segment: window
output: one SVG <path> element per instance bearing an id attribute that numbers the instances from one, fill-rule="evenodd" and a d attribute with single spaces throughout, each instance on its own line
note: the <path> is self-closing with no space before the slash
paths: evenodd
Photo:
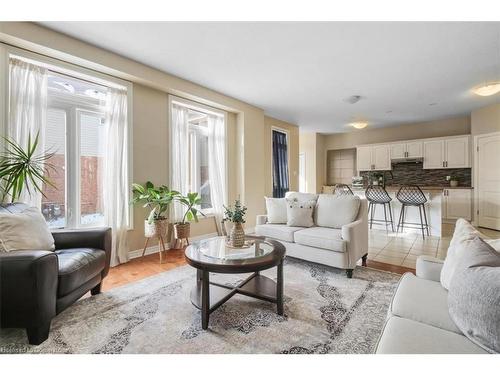
<path id="1" fill-rule="evenodd" d="M 104 150 L 105 128 L 105 101 L 107 88 L 90 82 L 53 72 L 49 72 L 48 78 L 47 113 L 47 123 L 45 131 L 45 143 L 47 149 L 52 150 L 56 154 L 48 161 L 55 166 L 55 171 L 49 171 L 49 178 L 55 186 L 43 185 L 42 212 L 51 227 L 66 227 L 99 226 L 104 225 L 103 196 L 103 166 L 105 154 Z"/>
<path id="2" fill-rule="evenodd" d="M 272 133 L 272 161 L 273 169 L 272 167 L 273 175 L 273 197 L 278 198 L 284 197 L 286 192 L 289 190 L 288 157 L 287 146 L 287 133 L 273 128 Z"/>
<path id="3" fill-rule="evenodd" d="M 223 205 L 227 204 L 226 173 L 225 113 L 182 99 L 170 97 L 171 116 L 170 131 L 170 151 L 171 155 L 170 166 L 170 188 L 184 194 L 191 192 L 198 192 L 201 198 L 200 208 L 204 214 L 211 214 L 215 216 L 221 216 L 223 212 Z M 183 208 L 174 203 L 173 208 L 174 220 L 178 220 L 182 217 Z"/>

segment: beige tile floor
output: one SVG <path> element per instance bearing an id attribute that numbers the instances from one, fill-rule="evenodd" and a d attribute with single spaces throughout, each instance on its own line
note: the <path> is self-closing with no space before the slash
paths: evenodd
<path id="1" fill-rule="evenodd" d="M 369 244 L 368 259 L 384 263 L 411 268 L 415 268 L 416 260 L 419 255 L 428 255 L 443 259 L 446 257 L 447 250 L 454 230 L 454 224 L 443 224 L 443 232 L 442 237 L 436 237 L 430 236 L 423 239 L 419 233 L 401 233 L 397 234 L 389 231 L 387 234 L 385 230 L 372 229 L 369 233 Z M 500 238 L 500 231 L 496 231 L 480 228 L 478 229 L 490 238 Z"/>

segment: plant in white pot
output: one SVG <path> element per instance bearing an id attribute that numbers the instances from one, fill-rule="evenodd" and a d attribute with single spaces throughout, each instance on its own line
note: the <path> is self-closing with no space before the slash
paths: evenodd
<path id="1" fill-rule="evenodd" d="M 229 207 L 224 206 L 225 212 L 224 222 L 228 221 L 234 223 L 230 233 L 229 238 L 229 245 L 235 247 L 243 247 L 245 243 L 245 233 L 242 224 L 245 223 L 245 216 L 247 209 L 246 207 L 242 205 L 239 199 L 236 199 L 233 207 L 229 206 Z"/>
<path id="2" fill-rule="evenodd" d="M 180 194 L 178 192 L 170 190 L 167 186 L 163 185 L 156 187 L 154 185 L 150 180 L 143 185 L 135 183 L 132 186 L 133 198 L 132 203 L 137 204 L 141 204 L 150 210 L 147 218 L 145 219 L 144 226 L 145 237 L 149 238 L 153 237 L 166 238 L 168 231 L 168 222 L 167 211 L 174 198 Z"/>
<path id="3" fill-rule="evenodd" d="M 193 221 L 198 222 L 198 214 L 205 216 L 197 207 L 201 204 L 201 198 L 197 192 L 190 192 L 185 196 L 179 195 L 181 194 L 175 196 L 175 199 L 185 207 L 185 212 L 183 216 L 181 221 L 174 223 L 174 235 L 176 239 L 180 240 L 184 239 L 188 240 L 190 236 L 190 222 Z"/>

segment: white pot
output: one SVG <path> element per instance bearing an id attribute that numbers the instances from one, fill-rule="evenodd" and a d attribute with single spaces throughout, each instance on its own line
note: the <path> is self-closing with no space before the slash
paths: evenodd
<path id="1" fill-rule="evenodd" d="M 450 180 L 450 186 L 453 187 L 457 187 L 458 185 L 458 181 L 454 180 Z"/>

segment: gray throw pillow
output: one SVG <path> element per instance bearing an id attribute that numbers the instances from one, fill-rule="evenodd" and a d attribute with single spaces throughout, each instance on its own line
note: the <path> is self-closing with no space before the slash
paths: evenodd
<path id="1" fill-rule="evenodd" d="M 450 284 L 448 296 L 448 304 L 450 316 L 462 333 L 479 346 L 492 353 L 500 353 L 500 253 L 478 237 L 466 244 L 468 248 L 456 269 Z"/>
<path id="2" fill-rule="evenodd" d="M 304 202 L 297 201 L 296 199 L 287 199 L 287 226 L 304 227 L 310 227 L 314 226 L 313 213 L 316 202 L 315 200 L 308 201 Z"/>

